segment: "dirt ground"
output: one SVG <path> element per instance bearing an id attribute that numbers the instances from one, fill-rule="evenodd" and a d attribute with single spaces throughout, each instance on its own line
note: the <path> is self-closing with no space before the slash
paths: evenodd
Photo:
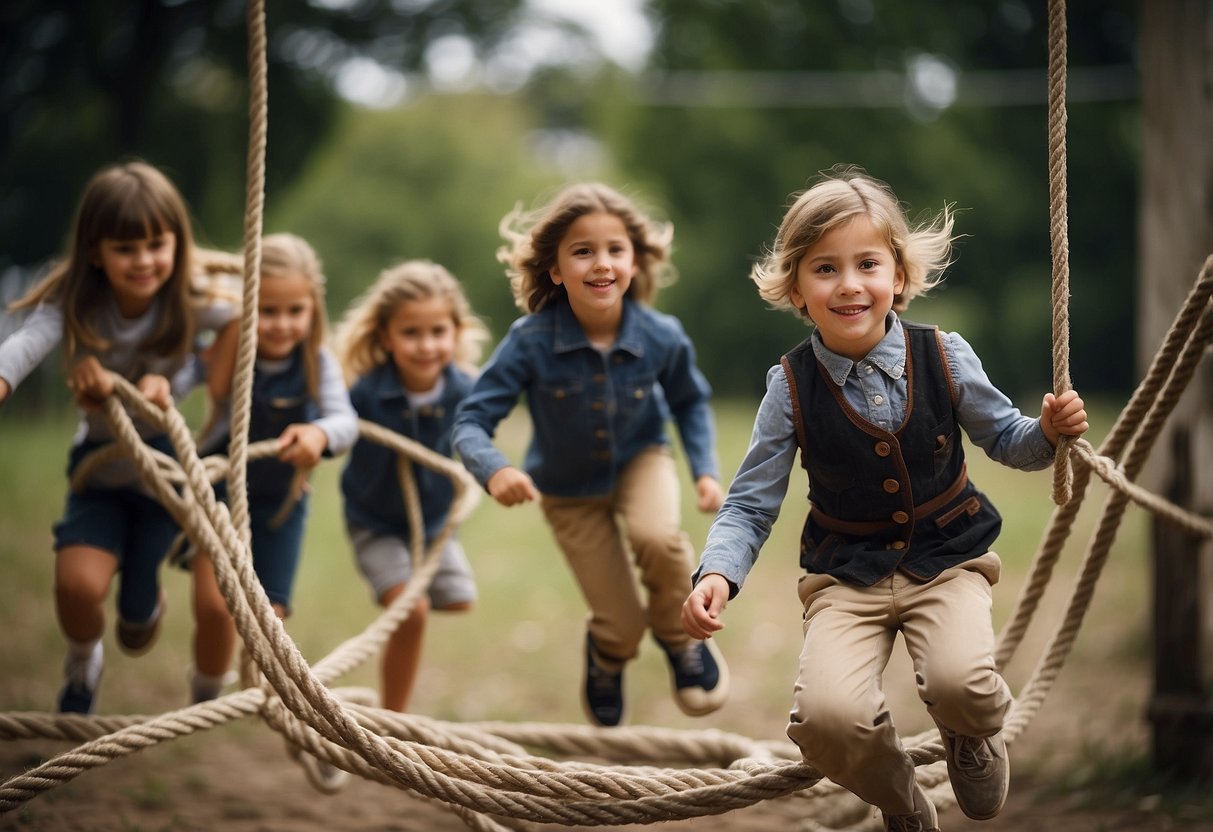
<path id="1" fill-rule="evenodd" d="M 233 832 L 316 832 L 337 829 L 359 832 L 442 832 L 467 829 L 467 824 L 441 806 L 396 789 L 355 778 L 339 794 L 326 796 L 309 787 L 300 768 L 286 758 L 282 743 L 260 722 L 245 721 L 186 738 L 110 763 L 0 815 L 0 830 L 44 830 L 48 832 L 187 832 L 221 829 Z M 941 827 L 949 832 L 1000 830 L 1007 832 L 1108 832 L 1112 830 L 1213 832 L 1213 799 L 1189 791 L 1187 799 L 1158 793 L 1123 773 L 1082 784 L 1083 748 L 1090 748 L 1092 734 L 1110 737 L 1097 757 L 1114 769 L 1116 757 L 1137 753 L 1148 729 L 1138 720 L 1123 721 L 1125 701 L 1138 701 L 1146 692 L 1120 683 L 1118 696 L 1102 695 L 1108 681 L 1093 671 L 1062 685 L 1012 752 L 1016 765 L 1009 804 L 996 820 L 980 823 L 968 820 L 953 807 L 941 812 Z M 623 829 L 718 830 L 725 832 L 786 832 L 819 829 L 803 819 L 812 812 L 801 799 L 769 801 L 722 815 Z M 0 743 L 0 774 L 7 779 L 71 745 L 37 740 Z M 571 829 L 567 827 L 525 825 L 526 829 Z M 1077 713 L 1085 717 L 1079 733 L 1074 733 Z"/>

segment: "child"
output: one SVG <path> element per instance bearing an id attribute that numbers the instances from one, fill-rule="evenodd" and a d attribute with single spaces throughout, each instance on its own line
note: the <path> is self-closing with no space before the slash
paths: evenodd
<path id="1" fill-rule="evenodd" d="M 798 447 L 810 482 L 810 507 L 801 542 L 799 596 L 804 605 L 804 640 L 788 733 L 810 765 L 883 811 L 886 830 L 937 830 L 936 810 L 919 785 L 886 708 L 880 677 L 899 631 L 914 662 L 917 691 L 943 734 L 951 782 L 960 808 L 973 819 L 992 818 L 1003 806 L 1010 777 L 1001 730 L 1012 696 L 994 664 L 990 596 L 1001 571 L 999 557 L 989 549 L 1001 528 L 999 513 L 966 477 L 959 427 L 994 460 L 1027 471 L 1048 466 L 1060 435 L 1079 436 L 1088 428 L 1082 400 L 1073 392 L 1045 395 L 1039 420 L 1024 416 L 988 380 L 975 354 L 959 335 L 901 321 L 896 313 L 937 282 L 950 257 L 953 219 L 948 207 L 928 224 L 911 229 L 890 187 L 855 168 L 836 168 L 798 198 L 783 218 L 770 255 L 752 270 L 761 297 L 778 308 L 793 308 L 817 329 L 769 371 L 749 450 L 712 529 L 681 618 L 690 636 L 706 639 L 723 627 L 719 619 L 727 600 L 738 593 L 778 514 Z"/>
<path id="2" fill-rule="evenodd" d="M 323 455 L 344 453 L 357 439 L 357 421 L 337 361 L 325 345 L 324 277 L 318 256 L 307 242 L 292 234 L 272 234 L 263 239 L 257 327 L 257 349 L 248 432 L 249 443 L 277 437 L 278 456 L 248 462 L 247 475 L 251 544 L 255 571 L 279 618 L 287 617 L 302 544 L 308 505 L 306 476 Z M 235 649 L 236 629 L 219 588 L 209 554 L 201 550 L 193 557 L 195 630 L 191 693 L 194 703 L 213 699 L 221 693 Z M 234 370 L 236 341 L 230 338 L 217 340 L 210 363 L 209 389 L 219 394 L 217 418 L 199 443 L 200 455 L 226 449 L 230 432 L 230 402 L 226 401 Z M 223 483 L 217 489 L 221 497 L 227 492 Z"/>
<path id="3" fill-rule="evenodd" d="M 428 261 L 411 260 L 386 270 L 347 313 L 338 337 L 338 354 L 351 386 L 351 399 L 359 416 L 417 441 L 440 454 L 451 456 L 451 428 L 456 408 L 472 388 L 472 371 L 488 332 L 474 315 L 459 283 L 444 267 Z M 412 533 L 397 468 L 398 453 L 375 442 L 360 440 L 353 448 L 341 479 L 346 525 L 359 567 L 381 606 L 389 606 L 404 591 L 412 573 Z M 406 711 L 417 675 L 428 610 L 460 611 L 469 609 L 477 596 L 473 573 L 456 535 L 445 542 L 427 593 L 387 641 L 381 667 L 383 708 Z M 454 493 L 448 477 L 417 464 L 412 467 L 418 489 L 427 548 L 446 523 Z"/>
<path id="4" fill-rule="evenodd" d="M 13 307 L 35 307 L 20 329 L 0 346 L 0 403 L 62 340 L 68 365 L 68 383 L 84 413 L 69 456 L 68 476 L 86 456 L 115 440 L 99 405 L 115 389 L 111 371 L 131 380 L 150 401 L 166 410 L 172 403 L 171 378 L 186 376 L 194 335 L 228 325 L 235 313 L 233 305 L 198 293 L 191 280 L 194 247 L 187 209 L 175 186 L 155 167 L 136 161 L 107 167 L 93 176 L 83 193 L 65 259 Z M 81 491 L 69 493 L 63 517 L 55 524 L 55 596 L 58 619 L 68 643 L 64 683 L 56 702 L 59 712 L 93 713 L 103 664 L 104 600 L 115 575 L 120 573 L 116 633 L 120 648 L 134 656 L 152 647 L 165 609 L 157 570 L 179 531 L 168 513 L 144 488 L 131 461 L 121 459 L 99 465 Z M 149 445 L 171 455 L 172 447 L 166 435 L 135 417 L 136 428 Z"/>
<path id="5" fill-rule="evenodd" d="M 582 701 L 590 721 L 602 726 L 619 725 L 624 713 L 622 678 L 623 666 L 636 656 L 645 629 L 650 629 L 670 662 L 676 702 L 689 716 L 714 712 L 727 698 L 727 669 L 714 644 L 689 640 L 679 624 L 679 609 L 694 560 L 693 548 L 681 527 L 678 480 L 664 426 L 672 414 L 677 424 L 695 481 L 700 511 L 714 512 L 721 503 L 708 384 L 695 365 L 693 347 L 678 321 L 651 308 L 672 236 L 671 227 L 651 222 L 630 200 L 602 183 L 571 185 L 535 214 L 510 213 L 500 227 L 509 244 L 498 251 L 508 265 L 515 302 L 527 314 L 511 326 L 456 416 L 453 444 L 466 466 L 504 507 L 537 499 L 589 605 Z M 511 465 L 491 441 L 497 425 L 525 394 L 534 429 L 523 471 Z M 628 546 L 648 595 L 647 606 L 637 591 Z"/>

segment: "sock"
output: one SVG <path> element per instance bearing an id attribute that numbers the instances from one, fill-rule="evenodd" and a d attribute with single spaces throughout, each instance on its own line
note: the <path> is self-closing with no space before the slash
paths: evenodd
<path id="1" fill-rule="evenodd" d="M 214 675 L 202 673 L 191 667 L 190 674 L 190 681 L 192 700 L 194 704 L 218 698 L 223 688 L 228 681 L 228 674 Z"/>
<path id="2" fill-rule="evenodd" d="M 83 642 L 76 641 L 69 638 L 67 642 L 68 663 L 82 662 L 86 663 L 85 681 L 90 690 L 96 690 L 103 668 L 104 660 L 103 644 L 101 638 Z"/>

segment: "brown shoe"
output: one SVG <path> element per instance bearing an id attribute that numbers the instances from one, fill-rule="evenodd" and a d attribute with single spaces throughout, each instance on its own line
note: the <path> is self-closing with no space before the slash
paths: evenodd
<path id="1" fill-rule="evenodd" d="M 916 783 L 914 787 L 914 812 L 901 815 L 889 815 L 882 812 L 886 832 L 940 832 L 938 822 L 936 809 L 922 787 Z"/>
<path id="2" fill-rule="evenodd" d="M 971 737 L 957 734 L 940 725 L 939 729 L 947 755 L 947 768 L 958 806 L 967 817 L 977 820 L 985 820 L 995 817 L 1001 810 L 1008 796 L 1010 772 L 1006 747 L 1001 732 L 985 738 Z"/>
<path id="3" fill-rule="evenodd" d="M 137 624 L 125 621 L 119 616 L 115 625 L 115 632 L 120 649 L 128 655 L 133 656 L 141 655 L 151 649 L 157 639 L 164 615 L 166 600 L 166 595 L 162 587 L 158 600 L 157 605 L 149 621 Z"/>

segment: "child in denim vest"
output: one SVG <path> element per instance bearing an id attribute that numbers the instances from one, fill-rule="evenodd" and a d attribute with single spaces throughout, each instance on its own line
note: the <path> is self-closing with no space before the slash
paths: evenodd
<path id="1" fill-rule="evenodd" d="M 802 533 L 799 596 L 804 606 L 804 638 L 788 733 L 810 765 L 882 811 L 887 830 L 936 830 L 936 810 L 915 779 L 914 767 L 889 717 L 880 679 L 899 631 L 913 660 L 918 693 L 941 731 L 957 805 L 970 817 L 984 820 L 998 813 L 1007 795 L 1009 770 L 1001 729 L 1012 696 L 994 664 L 991 602 L 1001 563 L 990 547 L 1001 529 L 999 513 L 966 477 L 959 428 L 993 459 L 1024 471 L 1048 467 L 1060 435 L 1079 436 L 1088 428 L 1082 400 L 1072 391 L 1044 396 L 1039 420 L 1024 416 L 991 384 L 973 350 L 959 335 L 901 321 L 896 313 L 937 282 L 950 257 L 953 217 L 948 208 L 927 224 L 911 229 L 890 187 L 854 168 L 836 168 L 796 200 L 783 219 L 770 255 L 752 271 L 761 296 L 776 308 L 791 308 L 816 326 L 815 332 L 771 369 L 747 454 L 712 529 L 683 612 L 684 627 L 694 638 L 708 638 L 723 627 L 720 618 L 727 601 L 739 592 L 778 514 L 798 448 L 809 477 L 809 513 Z"/>
<path id="2" fill-rule="evenodd" d="M 99 406 L 114 390 L 113 372 L 132 382 L 149 401 L 165 410 L 197 380 L 191 363 L 194 337 L 204 338 L 225 327 L 235 333 L 236 306 L 196 279 L 194 245 L 187 208 L 177 189 L 161 171 L 140 160 L 107 166 L 91 178 L 82 195 L 65 259 L 12 307 L 34 309 L 22 326 L 0 345 L 0 404 L 62 342 L 69 367 L 68 384 L 83 412 L 67 463 L 69 477 L 92 453 L 115 442 L 109 425 Z M 55 706 L 59 712 L 93 713 L 103 668 L 104 601 L 114 578 L 118 577 L 116 636 L 120 649 L 135 656 L 152 648 L 163 620 L 166 599 L 159 582 L 159 566 L 180 532 L 174 520 L 143 484 L 131 460 L 119 457 L 94 467 L 80 489 L 69 492 L 63 516 L 54 526 L 56 612 L 68 645 L 63 684 Z M 149 445 L 171 456 L 173 450 L 167 436 L 132 413 L 135 427 Z"/>
<path id="3" fill-rule="evenodd" d="M 253 568 L 280 619 L 289 615 L 308 511 L 308 475 L 323 456 L 339 454 L 350 448 L 357 437 L 357 420 L 336 358 L 325 344 L 324 277 L 319 259 L 309 243 L 292 234 L 278 233 L 263 238 L 258 305 L 257 350 L 247 436 L 250 444 L 265 439 L 278 439 L 278 455 L 247 462 L 247 487 Z M 195 609 L 194 664 L 190 674 L 191 696 L 194 703 L 216 698 L 224 686 L 237 643 L 235 626 L 219 588 L 209 553 L 200 550 L 192 558 Z M 230 388 L 235 367 L 236 337 L 218 339 L 210 363 L 208 385 L 217 399 L 214 421 L 198 443 L 201 455 L 224 451 L 230 439 Z M 226 496 L 226 482 L 216 488 L 219 498 Z"/>
<path id="4" fill-rule="evenodd" d="M 582 701 L 589 719 L 598 726 L 618 726 L 624 714 L 622 674 L 649 628 L 670 662 L 676 703 L 688 715 L 702 715 L 718 709 L 728 695 L 727 669 L 713 644 L 690 640 L 679 625 L 679 611 L 695 558 L 689 538 L 681 528 L 679 487 L 665 426 L 671 415 L 677 424 L 696 484 L 699 510 L 714 513 L 720 502 L 709 386 L 695 364 L 693 346 L 677 320 L 650 308 L 668 257 L 671 228 L 651 221 L 627 198 L 603 184 L 570 185 L 536 213 L 513 212 L 501 222 L 508 243 L 498 253 L 507 266 L 516 303 L 527 314 L 512 325 L 456 416 L 453 446 L 472 473 L 504 507 L 537 499 L 589 605 Z M 534 428 L 522 471 L 491 444 L 497 426 L 524 395 Z M 648 595 L 643 599 L 635 584 L 634 565 Z"/>
<path id="5" fill-rule="evenodd" d="M 386 270 L 346 314 L 337 339 L 337 354 L 351 386 L 351 399 L 359 417 L 417 441 L 442 455 L 451 456 L 451 429 L 456 408 L 472 388 L 475 362 L 489 333 L 474 314 L 458 281 L 442 265 L 415 259 Z M 376 442 L 361 438 L 354 446 L 341 479 L 346 527 L 359 567 L 379 604 L 386 607 L 404 592 L 413 570 L 412 531 L 398 471 L 398 453 Z M 382 707 L 405 711 L 414 689 L 429 610 L 464 611 L 477 599 L 474 575 L 456 533 L 446 540 L 427 592 L 387 641 L 381 663 Z M 413 465 L 427 548 L 446 524 L 454 494 L 450 479 L 421 465 Z"/>

